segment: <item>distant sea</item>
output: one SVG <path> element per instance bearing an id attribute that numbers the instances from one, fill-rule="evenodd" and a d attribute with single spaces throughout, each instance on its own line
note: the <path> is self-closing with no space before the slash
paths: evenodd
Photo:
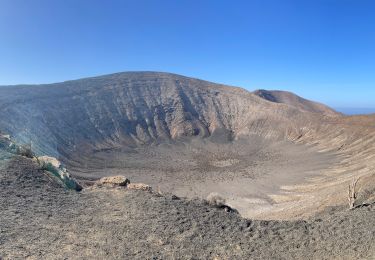
<path id="1" fill-rule="evenodd" d="M 337 111 L 347 115 L 351 115 L 368 114 L 375 114 L 375 107 L 373 108 L 333 108 Z"/>

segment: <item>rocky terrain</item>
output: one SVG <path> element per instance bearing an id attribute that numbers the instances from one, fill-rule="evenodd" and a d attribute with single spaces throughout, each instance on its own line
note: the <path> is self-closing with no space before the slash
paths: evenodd
<path id="1" fill-rule="evenodd" d="M 290 93 L 275 91 L 256 91 L 252 93 L 240 88 L 231 87 L 168 73 L 150 72 L 128 72 L 45 85 L 0 86 L 0 129 L 11 136 L 17 143 L 29 143 L 36 154 L 56 157 L 65 164 L 74 176 L 85 183 L 107 175 L 121 174 L 181 196 L 205 198 L 210 192 L 217 188 L 233 207 L 238 208 L 243 216 L 254 218 L 285 219 L 306 217 L 330 205 L 341 205 L 345 203 L 347 186 L 353 178 L 373 176 L 375 165 L 375 129 L 372 117 L 345 117 L 326 106 L 307 100 Z M 368 184 L 361 182 L 366 190 Z"/>
<path id="2" fill-rule="evenodd" d="M 375 115 L 346 117 L 322 104 L 307 100 L 287 92 L 259 90 L 255 92 L 168 73 L 150 72 L 128 72 L 45 85 L 0 86 L 0 186 L 1 190 L 0 255 L 6 258 L 56 259 L 73 258 L 208 259 L 250 258 L 257 259 L 368 259 L 374 258 L 375 144 Z M 123 175 L 132 180 L 128 188 L 101 187 L 96 184 L 101 177 Z M 358 179 L 358 193 L 353 210 L 348 210 L 348 185 Z M 204 199 L 215 193 L 225 202 L 225 208 L 209 205 Z M 72 176 L 78 180 L 84 189 L 79 192 L 71 190 Z M 45 167 L 37 156 L 55 164 L 55 168 Z"/>
<path id="3" fill-rule="evenodd" d="M 375 204 L 370 204 L 351 210 L 340 208 L 332 208 L 313 218 L 303 221 L 267 221 L 244 219 L 234 212 L 228 212 L 197 199 L 189 200 L 170 195 L 120 188 L 92 188 L 79 192 L 68 190 L 54 181 L 48 173 L 41 170 L 29 159 L 15 156 L 0 172 L 0 206 L 1 210 L 0 233 L 0 255 L 5 259 L 236 259 L 373 259 L 375 255 L 374 239 L 375 235 Z"/>

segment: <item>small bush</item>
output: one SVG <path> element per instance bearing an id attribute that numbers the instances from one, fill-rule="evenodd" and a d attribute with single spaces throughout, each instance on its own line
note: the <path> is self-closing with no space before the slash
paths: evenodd
<path id="1" fill-rule="evenodd" d="M 209 204 L 213 206 L 220 207 L 218 208 L 226 206 L 225 203 L 226 203 L 225 199 L 221 197 L 218 193 L 210 193 L 207 197 L 207 199 L 206 199 Z"/>
<path id="2" fill-rule="evenodd" d="M 28 158 L 33 158 L 34 156 L 34 154 L 33 153 L 30 145 L 21 145 L 23 146 L 19 146 L 17 150 L 17 154 L 23 156 L 27 157 Z"/>
<path id="3" fill-rule="evenodd" d="M 355 204 L 358 196 L 357 184 L 360 178 L 356 178 L 358 179 L 353 179 L 352 183 L 350 185 L 349 183 L 348 194 L 348 199 L 349 209 L 351 209 L 355 208 Z"/>
<path id="4" fill-rule="evenodd" d="M 206 201 L 207 201 L 209 205 L 225 210 L 225 212 L 239 214 L 237 210 L 227 205 L 226 204 L 226 200 L 217 193 L 210 193 L 207 197 Z"/>

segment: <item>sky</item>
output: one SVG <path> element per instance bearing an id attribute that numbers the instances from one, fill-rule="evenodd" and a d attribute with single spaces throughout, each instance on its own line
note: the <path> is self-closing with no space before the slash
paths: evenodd
<path id="1" fill-rule="evenodd" d="M 245 88 L 249 90 L 262 89 L 278 89 L 291 91 L 303 97 L 321 102 L 337 108 L 375 108 L 375 1 L 369 0 L 251 0 L 244 1 L 226 0 L 136 0 L 132 1 L 98 0 L 0 0 L 0 85 L 48 83 L 125 71 L 164 71 Z"/>

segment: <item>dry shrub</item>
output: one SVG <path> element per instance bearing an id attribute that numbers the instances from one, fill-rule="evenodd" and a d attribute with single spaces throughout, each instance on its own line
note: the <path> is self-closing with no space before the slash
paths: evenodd
<path id="1" fill-rule="evenodd" d="M 19 147 L 17 153 L 22 156 L 24 156 L 28 158 L 33 158 L 34 156 L 33 151 L 32 153 L 31 145 L 23 145 Z"/>
<path id="2" fill-rule="evenodd" d="M 222 197 L 217 193 L 210 193 L 207 197 L 207 201 L 210 205 L 218 207 L 224 207 L 226 202 L 224 198 Z"/>
<path id="3" fill-rule="evenodd" d="M 359 192 L 356 187 L 359 180 L 359 178 L 355 179 L 354 178 L 351 184 L 349 184 L 348 193 L 348 199 L 349 209 L 351 209 L 355 208 L 355 203 L 358 196 L 358 192 Z"/>

